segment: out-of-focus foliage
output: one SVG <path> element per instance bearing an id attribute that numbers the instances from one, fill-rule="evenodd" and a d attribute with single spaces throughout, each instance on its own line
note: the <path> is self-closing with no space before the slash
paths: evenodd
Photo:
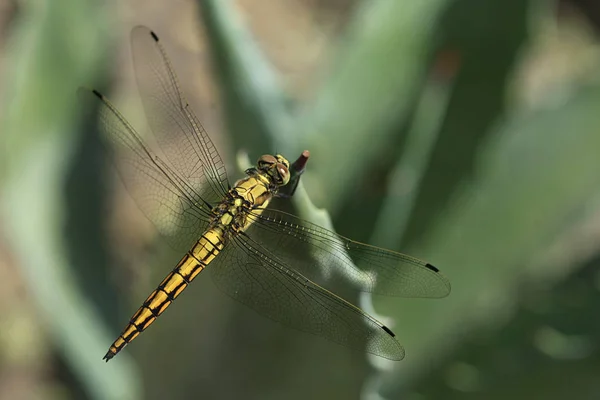
<path id="1" fill-rule="evenodd" d="M 600 197 L 600 50 L 593 24 L 600 16 L 587 1 L 456 0 L 398 1 L 321 0 L 249 1 L 217 0 L 164 2 L 132 0 L 125 2 L 7 2 L 2 8 L 2 113 L 0 143 L 0 398 L 166 398 L 349 399 L 353 398 L 488 399 L 589 399 L 600 398 L 598 305 L 600 294 L 598 265 Z M 76 87 L 100 86 L 143 134 L 136 91 L 129 89 L 131 69 L 127 32 L 141 22 L 159 33 L 192 104 L 227 161 L 230 179 L 241 176 L 233 157 L 241 149 L 253 158 L 276 150 L 293 159 L 306 147 L 312 153 L 298 198 L 283 206 L 311 220 L 328 221 L 310 202 L 328 211 L 338 233 L 427 259 L 452 280 L 453 293 L 444 301 L 360 297 L 344 279 L 329 283 L 342 296 L 369 309 L 371 302 L 380 318 L 388 319 L 408 352 L 405 361 L 393 364 L 368 358 L 325 341 L 280 327 L 225 297 L 203 273 L 156 324 L 108 364 L 100 362 L 104 351 L 138 305 L 181 256 L 170 251 L 135 209 L 102 153 L 92 119 L 77 108 Z"/>

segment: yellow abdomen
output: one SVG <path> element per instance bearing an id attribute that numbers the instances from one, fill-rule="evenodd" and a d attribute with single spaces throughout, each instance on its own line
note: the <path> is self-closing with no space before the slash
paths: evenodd
<path id="1" fill-rule="evenodd" d="M 230 191 L 230 198 L 219 205 L 220 211 L 216 213 L 217 220 L 213 221 L 213 228 L 207 230 L 190 251 L 181 259 L 177 265 L 148 297 L 143 304 L 132 317 L 123 331 L 110 347 L 104 358 L 107 362 L 113 357 L 157 319 L 174 300 L 205 267 L 215 258 L 225 245 L 224 232 L 230 229 L 230 234 L 235 234 L 240 230 L 244 230 L 250 225 L 251 221 L 246 221 L 244 226 L 232 227 L 233 220 L 242 210 L 249 205 L 255 215 L 259 215 L 269 203 L 272 196 L 268 189 L 268 179 L 258 173 L 254 176 L 249 176 L 237 182 L 235 187 Z M 245 201 L 246 206 L 242 206 Z"/>
<path id="2" fill-rule="evenodd" d="M 156 320 L 174 300 L 189 284 L 216 256 L 224 248 L 223 232 L 217 228 L 207 230 L 193 248 L 181 259 L 177 265 L 148 297 L 143 304 L 132 317 L 123 331 L 110 347 L 104 358 L 107 362 Z"/>

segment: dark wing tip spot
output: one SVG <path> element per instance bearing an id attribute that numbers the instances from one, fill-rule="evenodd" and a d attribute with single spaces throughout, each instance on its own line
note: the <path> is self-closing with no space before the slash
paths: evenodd
<path id="1" fill-rule="evenodd" d="M 428 263 L 427 262 L 426 267 L 435 272 L 439 272 L 439 269 L 432 265 Z"/>
<path id="2" fill-rule="evenodd" d="M 99 92 L 97 90 L 93 89 L 92 91 L 94 95 L 96 95 L 98 98 L 103 99 L 104 96 Z"/>
<path id="3" fill-rule="evenodd" d="M 394 337 L 395 337 L 395 335 L 387 326 L 383 325 L 382 324 L 382 329 L 391 336 Z"/>
<path id="4" fill-rule="evenodd" d="M 159 39 L 157 35 L 152 31 L 150 31 L 150 33 L 153 39 L 157 42 L 159 41 Z"/>

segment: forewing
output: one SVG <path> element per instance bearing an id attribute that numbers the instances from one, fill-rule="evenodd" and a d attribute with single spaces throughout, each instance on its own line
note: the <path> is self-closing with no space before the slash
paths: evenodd
<path id="1" fill-rule="evenodd" d="M 391 331 L 372 317 L 353 305 L 286 267 L 281 261 L 269 254 L 266 249 L 246 235 L 235 236 L 211 265 L 212 276 L 215 283 L 221 290 L 236 300 L 250 307 L 260 314 L 291 328 L 313 334 L 356 350 L 363 351 L 394 360 L 401 360 L 404 356 L 404 350 Z"/>
<path id="2" fill-rule="evenodd" d="M 98 92 L 80 88 L 78 95 L 85 103 L 97 102 L 99 127 L 103 138 L 109 146 L 123 182 L 139 207 L 174 248 L 178 250 L 187 251 L 207 227 L 210 209 L 200 195 L 182 178 L 149 149 L 132 127 L 112 104 Z"/>
<path id="3" fill-rule="evenodd" d="M 164 49 L 160 43 L 157 35 L 145 26 L 138 26 L 132 30 L 131 37 L 134 65 L 138 86 L 148 122 L 163 152 L 174 169 L 204 198 L 210 202 L 219 200 L 225 195 L 229 187 L 225 166 L 212 141 L 193 112 L 184 96 L 175 73 Z"/>
<path id="4" fill-rule="evenodd" d="M 362 291 L 391 296 L 440 298 L 448 295 L 451 291 L 449 280 L 435 267 L 418 259 L 403 254 L 354 241 L 287 213 L 268 209 L 261 214 L 251 214 L 249 218 L 253 223 L 246 232 L 254 240 L 259 242 L 291 268 L 313 279 L 324 275 L 329 277 L 338 268 L 355 282 L 359 283 L 359 287 Z M 357 270 L 355 264 L 363 268 Z"/>

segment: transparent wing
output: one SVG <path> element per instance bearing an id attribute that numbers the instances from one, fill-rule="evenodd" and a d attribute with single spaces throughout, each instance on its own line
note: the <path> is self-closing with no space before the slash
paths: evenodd
<path id="1" fill-rule="evenodd" d="M 277 258 L 269 256 L 268 250 L 244 234 L 233 238 L 223 251 L 211 264 L 211 271 L 214 282 L 225 293 L 259 313 L 288 327 L 313 334 L 356 350 L 370 353 L 393 360 L 401 360 L 404 356 L 404 350 L 391 331 L 379 322 L 358 308 L 314 283 L 303 276 L 289 269 Z"/>
<path id="2" fill-rule="evenodd" d="M 139 207 L 174 248 L 187 252 L 191 246 L 201 235 L 207 226 L 210 209 L 200 194 L 148 148 L 133 128 L 110 102 L 98 92 L 79 88 L 79 98 L 86 102 L 97 102 L 99 125 L 103 138 L 112 144 L 115 160 L 123 182 Z"/>
<path id="3" fill-rule="evenodd" d="M 170 164 L 204 199 L 217 201 L 225 196 L 229 187 L 228 180 L 224 164 L 214 145 L 184 97 L 172 66 L 156 34 L 146 27 L 138 26 L 131 31 L 131 40 L 136 78 L 148 122 L 161 148 Z"/>
<path id="4" fill-rule="evenodd" d="M 267 209 L 261 215 L 252 214 L 248 217 L 254 222 L 246 232 L 254 240 L 259 242 L 291 268 L 313 279 L 323 275 L 328 276 L 341 267 L 353 280 L 362 284 L 361 290 L 378 294 L 394 296 L 439 298 L 447 296 L 451 289 L 449 280 L 430 264 L 403 254 L 353 241 L 307 221 L 281 211 Z M 355 268 L 352 261 L 365 269 L 361 270 Z"/>

